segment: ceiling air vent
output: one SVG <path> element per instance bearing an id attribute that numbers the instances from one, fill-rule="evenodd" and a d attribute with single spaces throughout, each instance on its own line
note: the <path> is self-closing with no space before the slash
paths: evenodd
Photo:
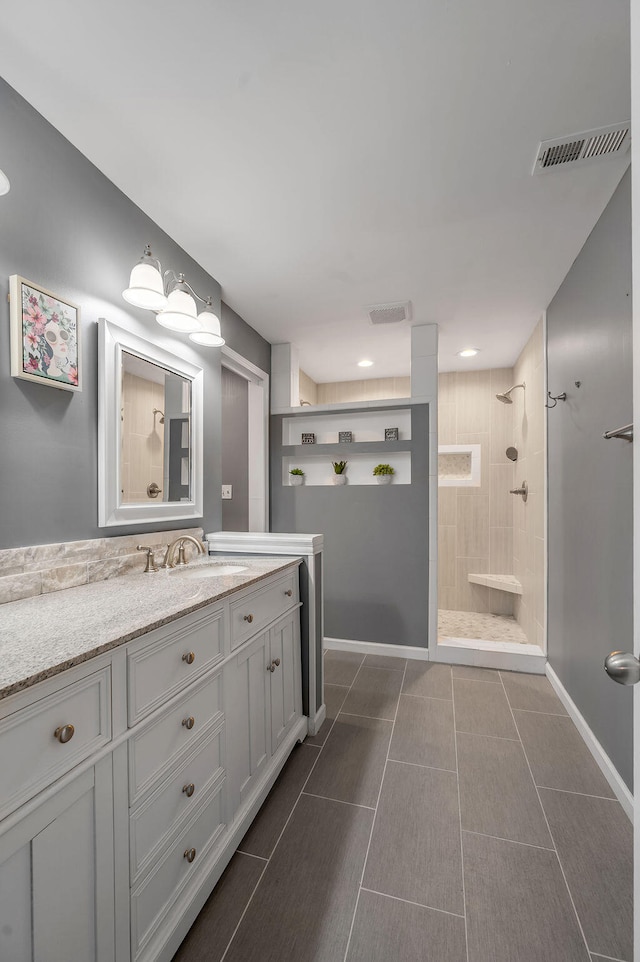
<path id="1" fill-rule="evenodd" d="M 394 324 L 411 319 L 411 301 L 404 301 L 370 306 L 366 309 L 371 323 L 375 325 L 390 324 Z"/>
<path id="2" fill-rule="evenodd" d="M 606 157 L 621 156 L 628 151 L 630 144 L 630 123 L 626 122 L 540 143 L 532 174 L 545 173 L 558 168 L 580 166 Z"/>

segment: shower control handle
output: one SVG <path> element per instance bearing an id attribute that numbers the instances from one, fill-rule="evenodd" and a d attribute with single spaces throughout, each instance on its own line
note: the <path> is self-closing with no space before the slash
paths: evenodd
<path id="1" fill-rule="evenodd" d="M 513 489 L 508 492 L 515 495 L 520 495 L 526 504 L 528 497 L 528 485 L 526 481 L 523 481 L 520 488 Z"/>

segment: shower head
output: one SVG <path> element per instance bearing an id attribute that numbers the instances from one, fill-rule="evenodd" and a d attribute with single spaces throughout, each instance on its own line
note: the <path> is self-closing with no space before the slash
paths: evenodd
<path id="1" fill-rule="evenodd" d="M 519 388 L 525 389 L 525 382 L 512 386 L 508 391 L 501 394 L 496 394 L 496 399 L 505 404 L 512 404 L 513 402 L 510 396 L 511 393 L 514 389 Z"/>
<path id="2" fill-rule="evenodd" d="M 155 415 L 160 414 L 161 416 L 159 422 L 160 424 L 164 424 L 165 420 L 164 411 L 163 413 L 160 409 L 154 408 L 153 410 L 154 418 L 155 421 Z"/>

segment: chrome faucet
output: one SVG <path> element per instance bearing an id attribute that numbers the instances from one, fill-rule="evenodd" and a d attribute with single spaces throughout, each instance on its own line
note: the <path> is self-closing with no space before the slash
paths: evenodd
<path id="1" fill-rule="evenodd" d="M 206 554 L 205 548 L 201 541 L 190 535 L 185 535 L 177 538 L 168 546 L 163 567 L 173 568 L 179 566 L 188 564 L 185 554 L 185 542 L 190 542 L 195 546 L 200 554 Z M 177 545 L 178 549 L 178 560 L 174 562 L 175 549 Z"/>

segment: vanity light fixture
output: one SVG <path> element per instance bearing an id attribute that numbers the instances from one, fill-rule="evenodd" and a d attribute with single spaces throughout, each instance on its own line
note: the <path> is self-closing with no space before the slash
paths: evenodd
<path id="1" fill-rule="evenodd" d="M 357 366 L 365 368 L 373 366 L 374 361 L 368 360 L 362 360 L 358 362 L 357 361 Z"/>
<path id="2" fill-rule="evenodd" d="M 0 171 L 0 196 L 1 196 L 9 192 L 10 188 L 10 183 L 8 178 L 1 169 Z"/>
<path id="3" fill-rule="evenodd" d="M 467 348 L 457 352 L 457 356 L 465 358 L 473 357 L 477 355 L 481 350 L 477 348 Z"/>
<path id="4" fill-rule="evenodd" d="M 129 287 L 123 293 L 124 299 L 132 305 L 156 312 L 156 319 L 160 325 L 174 332 L 188 334 L 193 341 L 204 346 L 222 346 L 225 342 L 220 333 L 220 321 L 213 309 L 211 297 L 205 298 L 198 294 L 185 279 L 184 274 L 168 270 L 163 272 L 159 260 L 153 256 L 151 249 L 148 244 L 140 261 L 132 270 Z M 206 304 L 204 310 L 197 314 L 196 299 Z"/>

